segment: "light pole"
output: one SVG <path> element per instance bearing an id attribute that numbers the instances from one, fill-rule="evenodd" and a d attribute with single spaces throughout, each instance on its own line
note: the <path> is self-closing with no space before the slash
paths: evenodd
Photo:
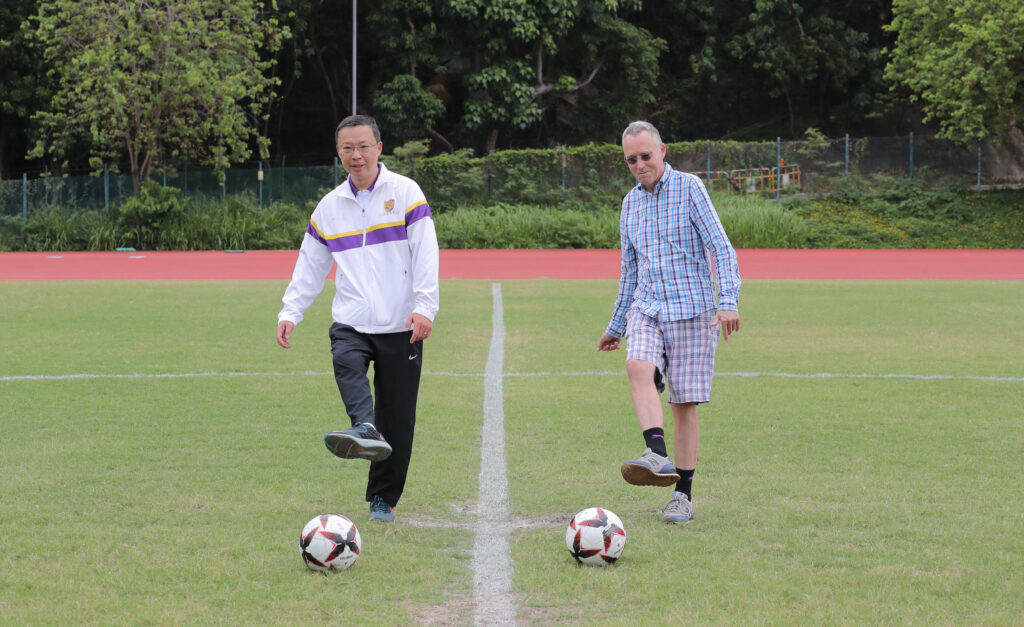
<path id="1" fill-rule="evenodd" d="M 357 115 L 357 93 L 356 89 L 357 65 L 357 0 L 352 0 L 352 115 Z"/>

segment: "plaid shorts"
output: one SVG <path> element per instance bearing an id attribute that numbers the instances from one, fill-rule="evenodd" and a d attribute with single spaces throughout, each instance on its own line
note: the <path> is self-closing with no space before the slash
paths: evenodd
<path id="1" fill-rule="evenodd" d="M 709 401 L 719 329 L 710 325 L 714 322 L 716 312 L 712 309 L 690 319 L 664 323 L 632 309 L 627 314 L 627 359 L 640 359 L 656 365 L 655 380 L 659 393 L 663 391 L 667 379 L 670 392 L 668 399 L 670 403 L 701 403 Z"/>

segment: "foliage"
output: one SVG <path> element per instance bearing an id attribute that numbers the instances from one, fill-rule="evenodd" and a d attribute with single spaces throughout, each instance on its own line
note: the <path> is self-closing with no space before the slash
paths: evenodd
<path id="1" fill-rule="evenodd" d="M 961 2 L 945 2 L 941 0 L 893 0 L 894 20 L 886 28 L 898 36 L 885 72 L 891 80 L 909 89 L 911 101 L 922 101 L 927 120 L 938 122 L 941 137 L 964 142 L 1002 134 L 1015 124 L 1024 112 L 1024 3 L 998 0 L 965 0 Z"/>
<path id="2" fill-rule="evenodd" d="M 716 193 L 711 196 L 724 228 L 734 248 L 804 248 L 809 234 L 809 230 L 804 220 L 793 212 L 787 211 L 775 203 L 756 195 L 745 195 L 729 193 Z"/>
<path id="3" fill-rule="evenodd" d="M 552 148 L 560 145 L 614 142 L 620 129 L 632 119 L 651 119 L 667 140 L 796 138 L 808 126 L 829 134 L 903 134 L 925 104 L 934 123 L 981 120 L 992 138 L 1020 115 L 1020 4 L 978 0 L 960 4 L 899 1 L 893 27 L 883 29 L 893 18 L 891 0 L 836 4 L 804 0 L 693 0 L 657 3 L 634 0 L 555 0 L 544 4 L 507 0 L 381 0 L 352 23 L 351 3 L 316 0 L 264 0 L 189 2 L 182 0 L 57 1 L 9 0 L 0 9 L 0 167 L 82 171 L 95 156 L 126 172 L 197 163 L 204 150 L 209 164 L 241 158 L 237 143 L 216 153 L 207 146 L 228 145 L 240 127 L 225 124 L 196 140 L 161 129 L 152 147 L 140 136 L 133 162 L 124 129 L 108 127 L 125 102 L 152 114 L 151 99 L 175 108 L 185 101 L 205 103 L 201 116 L 173 116 L 198 136 L 216 117 L 233 115 L 250 132 L 239 143 L 296 166 L 324 159 L 326 137 L 354 102 L 359 111 L 380 116 L 386 147 L 429 138 L 430 155 L 469 148 L 476 157 L 504 148 Z M 130 30 L 116 33 L 108 18 L 128 6 L 182 6 L 193 13 L 223 4 L 238 12 L 256 11 L 256 26 L 228 29 L 237 36 L 216 55 L 204 54 L 201 40 L 223 37 L 196 20 L 188 30 L 192 53 L 177 44 L 183 28 L 159 28 L 170 46 L 154 44 L 158 29 L 147 26 L 142 11 L 122 21 Z M 66 29 L 37 35 L 64 5 L 69 8 Z M 21 157 L 39 139 L 66 144 L 57 151 L 35 152 L 27 164 Z M 69 125 L 29 118 L 36 109 L 77 122 Z M 157 65 L 165 52 L 188 56 L 189 63 Z M 881 50 L 893 48 L 888 78 L 901 84 L 891 93 Z M 354 77 L 349 36 L 355 25 L 359 33 Z M 81 30 L 71 33 L 72 16 L 92 11 Z M 247 41 L 246 53 L 233 54 L 234 44 Z M 34 14 L 31 29 L 20 27 L 24 16 Z M 43 56 L 53 47 L 61 49 L 61 59 Z M 226 75 L 217 71 L 228 62 L 235 65 Z M 236 88 L 246 77 L 261 81 Z"/>
<path id="4" fill-rule="evenodd" d="M 221 170 L 250 156 L 249 141 L 255 142 L 262 156 L 267 156 L 267 142 L 252 122 L 266 117 L 265 103 L 277 81 L 267 75 L 273 63 L 260 58 L 260 49 L 275 51 L 286 35 L 272 18 L 261 21 L 256 0 L 209 0 L 204 2 L 121 0 L 57 0 L 39 5 L 35 33 L 54 91 L 48 107 L 34 116 L 42 133 L 30 156 L 38 158 L 49 155 L 68 161 L 79 142 L 86 147 L 93 170 L 99 172 L 105 163 L 118 164 L 123 156 L 129 163 L 137 195 L 150 171 L 164 164 L 190 160 Z"/>
<path id="5" fill-rule="evenodd" d="M 439 242 L 442 248 L 468 249 L 485 248 L 517 249 L 534 248 L 542 249 L 577 248 L 617 248 L 619 212 L 609 210 L 587 211 L 568 209 L 562 210 L 536 206 L 499 204 L 495 206 L 467 207 L 435 216 Z"/>
<path id="6" fill-rule="evenodd" d="M 831 133 L 864 123 L 865 117 L 883 110 L 876 95 L 887 88 L 878 69 L 886 35 L 880 28 L 887 18 L 891 0 L 867 0 L 856 3 L 825 3 L 806 0 L 744 0 L 724 3 L 713 0 L 692 0 L 649 7 L 643 22 L 652 34 L 670 43 L 666 57 L 674 62 L 659 65 L 659 100 L 650 117 L 666 137 L 712 137 L 721 136 L 762 138 L 780 135 L 797 136 L 801 127 L 809 125 L 828 128 Z"/>
<path id="7" fill-rule="evenodd" d="M 623 173 L 620 149 L 610 145 L 589 145 L 548 150 L 499 151 L 486 158 L 473 157 L 468 150 L 426 158 L 425 142 L 416 140 L 396 149 L 387 166 L 413 176 L 425 191 L 437 224 L 442 246 L 456 248 L 617 248 L 618 211 L 623 194 L 635 183 Z M 739 248 L 780 248 L 805 247 L 1024 248 L 1024 191 L 973 193 L 960 182 L 942 187 L 923 170 L 913 179 L 881 175 L 868 179 L 854 175 L 827 180 L 828 194 L 786 196 L 781 204 L 754 194 L 713 192 L 712 198 L 732 243 Z M 192 193 L 187 199 L 175 189 L 148 182 L 138 198 L 131 198 L 107 211 L 74 204 L 83 195 L 57 186 L 40 207 L 31 203 L 27 222 L 20 215 L 0 218 L 0 250 L 109 250 L 119 247 L 164 250 L 283 249 L 298 247 L 312 206 L 300 196 L 282 195 L 260 208 L 252 191 L 227 196 Z M 681 159 L 693 159 L 701 144 L 673 144 L 670 150 Z M 751 157 L 751 152 L 723 147 L 738 164 Z M 300 181 L 319 197 L 328 189 L 317 189 L 314 177 Z M 42 179 L 47 183 L 62 183 L 67 179 Z"/>
<path id="8" fill-rule="evenodd" d="M 642 28 L 630 25 L 623 16 L 640 8 L 637 0 L 555 0 L 544 3 L 526 3 L 514 1 L 450 0 L 438 12 L 445 21 L 439 32 L 459 33 L 459 53 L 446 55 L 453 60 L 446 65 L 446 71 L 459 73 L 466 93 L 456 121 L 461 130 L 485 141 L 484 154 L 494 151 L 500 136 L 520 135 L 548 119 L 555 121 L 572 119 L 581 100 L 591 104 L 590 115 L 600 115 L 606 126 L 619 123 L 613 118 L 623 107 L 603 107 L 600 101 L 639 104 L 653 103 L 658 56 L 665 45 Z M 435 49 L 450 49 L 451 41 L 445 37 L 432 42 Z"/>
<path id="9" fill-rule="evenodd" d="M 18 147 L 25 138 L 21 135 L 29 117 L 45 99 L 48 84 L 39 77 L 45 74 L 41 59 L 32 49 L 29 29 L 24 26 L 24 20 L 36 10 L 38 0 L 5 0 L 0 6 L 0 176 L 5 169 L 4 156 L 10 140 L 19 140 Z"/>
<path id="10" fill-rule="evenodd" d="M 1020 211 L 1022 193 L 1018 191 L 976 193 L 961 185 L 933 189 L 915 180 L 879 178 L 871 181 L 850 177 L 837 181 L 834 192 L 829 195 L 786 199 L 785 206 L 803 219 L 808 229 L 806 246 L 814 248 L 1024 248 L 1024 212 Z"/>
<path id="11" fill-rule="evenodd" d="M 118 208 L 118 222 L 122 229 L 122 238 L 128 245 L 137 249 L 153 249 L 165 230 L 172 222 L 179 222 L 189 199 L 179 198 L 180 190 L 170 187 L 163 187 L 154 181 L 148 180 L 143 183 L 139 196 L 130 198 Z"/>
<path id="12" fill-rule="evenodd" d="M 762 0 L 754 3 L 749 29 L 731 40 L 728 45 L 732 53 L 741 60 L 749 59 L 754 68 L 762 71 L 769 94 L 784 97 L 788 105 L 792 132 L 795 113 L 792 101 L 803 85 L 817 79 L 819 73 L 840 86 L 858 72 L 866 54 L 867 35 L 829 14 L 830 9 L 825 4 L 814 8 L 808 3 L 797 0 Z"/>
<path id="13" fill-rule="evenodd" d="M 437 96 L 423 89 L 421 82 L 414 75 L 401 74 L 394 77 L 377 91 L 374 98 L 375 114 L 379 122 L 392 134 L 403 140 L 421 139 L 444 111 L 444 105 Z"/>

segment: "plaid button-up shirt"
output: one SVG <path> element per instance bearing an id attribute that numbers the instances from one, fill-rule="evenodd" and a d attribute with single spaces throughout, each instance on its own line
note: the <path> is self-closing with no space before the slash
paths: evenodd
<path id="1" fill-rule="evenodd" d="M 626 313 L 632 309 L 666 322 L 688 319 L 711 309 L 737 311 L 739 289 L 741 284 L 736 255 L 701 180 L 693 175 L 675 170 L 666 162 L 664 174 L 651 193 L 640 183 L 625 196 L 620 217 L 621 273 L 618 295 L 611 320 L 605 332 L 611 337 L 620 338 L 626 334 Z M 715 286 L 716 278 L 718 290 L 717 304 Z"/>

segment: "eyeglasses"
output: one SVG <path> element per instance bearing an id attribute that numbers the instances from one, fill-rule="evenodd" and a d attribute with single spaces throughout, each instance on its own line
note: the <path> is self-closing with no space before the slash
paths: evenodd
<path id="1" fill-rule="evenodd" d="M 340 148 L 341 155 L 350 156 L 357 152 L 363 155 L 371 154 L 377 147 L 373 145 L 365 145 L 355 146 L 345 145 Z"/>
<path id="2" fill-rule="evenodd" d="M 639 159 L 645 162 L 650 161 L 653 155 L 650 153 L 642 153 L 639 155 Z M 638 160 L 638 156 L 631 156 L 625 158 L 625 162 L 630 165 L 635 165 Z"/>

